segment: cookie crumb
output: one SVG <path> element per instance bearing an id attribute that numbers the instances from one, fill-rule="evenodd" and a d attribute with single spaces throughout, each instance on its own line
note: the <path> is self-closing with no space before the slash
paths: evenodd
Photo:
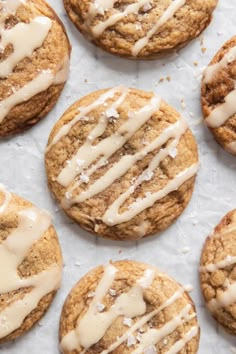
<path id="1" fill-rule="evenodd" d="M 180 250 L 180 251 L 182 254 L 186 254 L 190 252 L 190 248 L 189 247 L 185 247 Z"/>
<path id="2" fill-rule="evenodd" d="M 185 98 L 181 99 L 181 107 L 184 111 L 186 108 L 186 104 L 184 99 Z"/>

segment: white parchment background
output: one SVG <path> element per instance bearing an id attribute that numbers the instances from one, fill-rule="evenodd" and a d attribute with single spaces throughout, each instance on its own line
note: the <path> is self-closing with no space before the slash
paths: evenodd
<path id="1" fill-rule="evenodd" d="M 191 43 L 177 54 L 165 60 L 142 62 L 131 61 L 109 55 L 85 41 L 69 21 L 63 7 L 62 0 L 49 0 L 50 4 L 57 12 L 66 26 L 72 45 L 71 67 L 69 80 L 55 109 L 40 123 L 25 134 L 0 142 L 0 182 L 4 184 L 12 191 L 30 200 L 40 207 L 48 209 L 52 213 L 63 251 L 65 265 L 62 287 L 46 316 L 25 336 L 9 344 L 0 347 L 0 352 L 6 354 L 54 354 L 58 353 L 58 326 L 61 309 L 65 298 L 73 285 L 90 269 L 111 259 L 115 260 L 128 258 L 153 264 L 169 274 L 182 284 L 192 284 L 194 288 L 192 296 L 196 304 L 201 330 L 200 354 L 228 354 L 236 352 L 236 339 L 223 331 L 205 310 L 198 283 L 198 265 L 201 249 L 206 237 L 225 214 L 236 206 L 236 183 L 235 179 L 236 157 L 226 153 L 216 143 L 204 125 L 200 123 L 201 114 L 200 103 L 200 77 L 203 67 L 207 65 L 215 53 L 226 40 L 236 33 L 235 17 L 236 13 L 235 0 L 221 0 L 217 9 L 212 23 L 202 36 Z M 115 86 L 121 84 L 147 90 L 152 90 L 159 94 L 186 117 L 193 131 L 199 146 L 201 165 L 194 194 L 189 206 L 176 223 L 159 236 L 138 242 L 111 242 L 96 238 L 87 233 L 65 216 L 54 202 L 47 188 L 44 166 L 44 151 L 49 133 L 54 124 L 71 104 L 80 97 L 94 90 Z M 166 80 L 162 83 L 158 84 L 160 78 L 172 77 L 170 82 Z M 206 52 L 202 54 L 201 47 L 206 47 Z M 186 109 L 181 103 L 181 99 L 186 103 Z M 198 66 L 194 66 L 194 61 L 198 61 Z"/>

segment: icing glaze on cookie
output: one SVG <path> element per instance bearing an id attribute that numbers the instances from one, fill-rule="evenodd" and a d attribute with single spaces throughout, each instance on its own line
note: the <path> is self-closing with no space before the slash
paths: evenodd
<path id="1" fill-rule="evenodd" d="M 7 191 L 5 187 L 3 186 L 5 185 L 0 184 L 0 194 L 1 192 L 4 196 L 4 199 L 0 206 L 0 215 L 2 212 L 3 214 L 6 209 L 11 198 L 11 193 Z"/>
<path id="2" fill-rule="evenodd" d="M 224 102 L 218 105 L 211 111 L 209 115 L 204 118 L 208 127 L 215 129 L 222 127 L 236 112 L 235 104 L 236 96 L 236 89 L 230 91 L 224 98 Z M 203 77 L 203 85 L 207 86 L 213 82 L 215 77 L 223 70 L 227 69 L 229 65 L 235 65 L 236 57 L 236 47 L 235 45 L 227 51 L 218 62 L 215 63 L 208 66 L 205 71 Z M 230 152 L 234 154 L 236 153 L 236 141 L 231 141 L 230 143 L 224 144 L 224 148 Z"/>
<path id="3" fill-rule="evenodd" d="M 162 189 L 155 193 L 146 193 L 146 196 L 130 205 L 129 209 L 120 214 L 119 209 L 141 184 L 152 179 L 155 171 L 163 160 L 167 157 L 172 156 L 175 149 L 177 155 L 177 148 L 181 138 L 186 132 L 188 128 L 187 124 L 182 117 L 174 123 L 167 126 L 152 142 L 148 143 L 139 151 L 133 155 L 129 154 L 124 155 L 108 169 L 106 173 L 92 184 L 89 184 L 89 178 L 101 167 L 105 165 L 111 156 L 115 153 L 151 118 L 154 113 L 160 109 L 161 100 L 159 96 L 153 95 L 149 102 L 138 110 L 131 113 L 132 117 L 127 119 L 113 134 L 100 141 L 94 146 L 95 140 L 103 134 L 109 122 L 110 115 L 118 115 L 117 110 L 127 97 L 129 90 L 123 87 L 118 87 L 108 91 L 102 95 L 89 106 L 80 108 L 80 112 L 68 123 L 61 127 L 54 137 L 49 145 L 48 151 L 61 139 L 65 136 L 80 119 L 84 119 L 88 113 L 97 107 L 104 104 L 108 98 L 112 98 L 115 94 L 119 93 L 119 96 L 105 112 L 100 118 L 97 124 L 89 134 L 85 142 L 70 159 L 60 172 L 56 179 L 57 182 L 66 189 L 65 197 L 62 203 L 65 209 L 77 203 L 81 203 L 94 196 L 101 193 L 115 182 L 119 178 L 123 176 L 133 165 L 155 150 L 160 149 L 152 159 L 147 167 L 137 178 L 133 185 L 116 200 L 111 204 L 103 216 L 102 221 L 106 224 L 110 226 L 122 223 L 131 219 L 144 210 L 150 207 L 157 201 L 161 199 L 171 192 L 176 190 L 185 182 L 196 174 L 198 167 L 198 163 L 194 164 L 181 172 L 167 183 Z M 87 184 L 88 188 L 80 193 L 73 196 L 73 192 L 83 183 Z M 161 147 L 169 142 L 169 144 L 161 149 Z"/>
<path id="4" fill-rule="evenodd" d="M 236 262 L 236 250 L 235 246 L 236 226 L 236 211 L 233 210 L 226 215 L 216 227 L 207 239 L 202 252 L 200 271 L 200 275 L 203 293 L 206 300 L 207 307 L 217 320 L 232 332 L 234 332 L 235 314 L 234 310 L 236 301 L 236 284 L 234 275 Z"/>
<path id="5" fill-rule="evenodd" d="M 211 82 L 219 71 L 225 68 L 231 63 L 236 60 L 236 46 L 235 46 L 229 50 L 218 63 L 213 64 L 207 67 L 204 73 L 203 81 L 206 83 L 207 83 Z"/>
<path id="6" fill-rule="evenodd" d="M 27 6 L 27 1 L 21 0 L 8 0 L 0 2 L 0 6 L 2 10 L 0 18 L 0 37 L 1 35 L 0 46 L 2 53 L 10 44 L 13 48 L 12 53 L 0 62 L 0 78 L 5 79 L 11 75 L 18 64 L 24 59 L 28 57 L 29 58 L 34 54 L 35 50 L 41 47 L 46 39 L 54 22 L 51 19 L 45 16 L 38 16 L 32 19 L 27 23 L 20 22 L 10 29 L 5 28 L 5 23 L 9 16 L 16 15 L 19 8 L 23 6 Z M 0 102 L 0 107 L 1 111 L 0 118 L 0 124 L 10 111 L 15 106 L 28 100 L 39 93 L 46 90 L 52 85 L 58 85 L 66 81 L 68 74 L 69 61 L 67 56 L 60 67 L 55 72 L 50 69 L 44 70 L 38 73 L 37 76 L 20 88 L 12 87 L 11 90 L 11 94 Z"/>
<path id="7" fill-rule="evenodd" d="M 156 34 L 161 27 L 170 19 L 171 19 L 176 12 L 186 3 L 186 0 L 176 0 L 171 2 L 171 3 L 157 21 L 157 22 L 147 33 L 144 37 L 139 39 L 133 46 L 132 51 L 132 56 L 137 56 L 142 49 L 147 46 L 151 37 Z M 117 12 L 113 14 L 104 21 L 99 23 L 92 28 L 92 32 L 95 37 L 101 36 L 106 29 L 112 26 L 116 23 L 121 20 L 128 15 L 137 13 L 141 8 L 150 3 L 150 0 L 140 0 L 127 6 L 123 12 Z M 96 1 L 94 4 L 91 4 L 87 19 L 86 25 L 88 25 L 94 17 L 100 13 L 104 14 L 104 10 L 111 10 L 117 1 L 110 0 L 106 2 L 101 5 L 101 3 Z"/>
<path id="8" fill-rule="evenodd" d="M 108 329 L 117 318 L 122 316 L 131 319 L 136 317 L 140 317 L 134 324 L 130 324 L 130 328 L 119 337 L 106 349 L 101 352 L 101 354 L 109 354 L 128 340 L 128 338 L 150 321 L 151 319 L 183 296 L 184 292 L 184 288 L 180 288 L 176 291 L 156 309 L 148 313 L 143 294 L 145 290 L 151 286 L 154 280 L 156 272 L 153 268 L 147 268 L 142 277 L 138 279 L 128 292 L 120 294 L 116 299 L 113 306 L 106 310 L 99 311 L 98 304 L 102 304 L 103 298 L 108 292 L 115 280 L 117 269 L 114 265 L 109 264 L 104 269 L 103 275 L 93 295 L 93 299 L 83 317 L 79 319 L 75 329 L 66 334 L 62 339 L 61 344 L 62 351 L 71 351 L 83 347 L 82 353 L 86 353 L 89 348 L 100 341 L 106 333 Z M 143 353 L 148 347 L 157 345 L 160 341 L 173 332 L 180 326 L 196 317 L 196 313 L 192 311 L 192 306 L 189 304 L 180 309 L 179 313 L 164 324 L 161 328 L 157 329 L 148 328 L 140 338 L 135 350 L 132 351 L 133 354 Z M 169 349 L 169 354 L 173 354 L 184 348 L 185 344 L 197 335 L 199 330 L 197 326 L 193 326 L 186 334 Z"/>
<path id="9" fill-rule="evenodd" d="M 52 265 L 48 269 L 37 274 L 26 278 L 19 277 L 18 268 L 25 258 L 33 245 L 49 228 L 51 224 L 51 218 L 49 214 L 36 208 L 27 208 L 17 212 L 18 224 L 16 228 L 12 230 L 5 240 L 0 243 L 0 294 L 5 294 L 25 288 L 32 288 L 21 299 L 11 302 L 7 307 L 0 311 L 0 338 L 3 338 L 19 328 L 25 319 L 37 306 L 40 300 L 46 295 L 53 291 L 58 289 L 61 281 L 61 267 L 57 264 Z M 0 218 L 7 209 L 11 199 L 10 194 L 1 186 L 1 192 L 5 194 L 5 201 L 0 207 Z"/>
<path id="10" fill-rule="evenodd" d="M 223 269 L 228 266 L 230 266 L 236 264 L 236 256 L 227 256 L 226 258 L 221 261 L 217 262 L 218 263 L 207 264 L 206 266 L 200 267 L 200 271 L 203 272 L 214 272 L 218 270 L 219 269 Z"/>
<path id="11" fill-rule="evenodd" d="M 151 37 L 156 34 L 161 27 L 170 19 L 171 19 L 176 12 L 186 3 L 186 0 L 174 0 L 176 1 L 172 1 L 168 8 L 166 9 L 160 18 L 157 22 L 149 31 L 146 36 L 138 40 L 135 44 L 132 49 L 132 54 L 133 56 L 137 56 L 142 49 L 146 46 L 147 46 Z"/>
<path id="12" fill-rule="evenodd" d="M 222 126 L 230 117 L 236 113 L 235 100 L 236 102 L 236 90 L 233 90 L 226 96 L 223 103 L 217 107 L 207 116 L 205 120 L 207 125 L 212 128 L 217 128 Z"/>

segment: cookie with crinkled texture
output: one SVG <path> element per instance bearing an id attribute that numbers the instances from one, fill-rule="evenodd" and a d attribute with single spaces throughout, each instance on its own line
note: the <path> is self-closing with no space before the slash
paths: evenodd
<path id="1" fill-rule="evenodd" d="M 0 23 L 1 45 L 2 49 L 0 55 L 0 103 L 1 107 L 0 118 L 0 137 L 5 137 L 20 133 L 31 127 L 43 118 L 53 107 L 56 103 L 61 93 L 68 75 L 70 51 L 70 44 L 64 26 L 52 8 L 43 0 L 18 0 L 14 1 L 1 2 Z"/>
<path id="2" fill-rule="evenodd" d="M 50 221 L 50 217 L 48 213 L 37 208 L 29 202 L 14 194 L 10 194 L 0 185 L 0 280 L 0 343 L 12 340 L 26 333 L 45 313 L 53 300 L 58 288 L 60 284 L 62 269 L 62 258 L 61 251 L 56 232 Z"/>
<path id="3" fill-rule="evenodd" d="M 235 106 L 236 96 L 235 84 L 236 76 L 236 36 L 235 36 L 228 41 L 227 41 L 214 57 L 203 75 L 202 88 L 202 105 L 205 121 L 217 141 L 224 149 L 233 154 L 236 155 L 236 104 Z"/>
<path id="4" fill-rule="evenodd" d="M 66 300 L 62 311 L 59 330 L 61 349 L 64 354 L 77 354 L 82 353 L 85 347 L 88 354 L 100 353 L 128 354 L 133 353 L 161 353 L 177 352 L 192 354 L 197 352 L 200 334 L 194 305 L 189 295 L 181 285 L 171 278 L 157 269 L 142 263 L 131 261 L 118 261 L 105 266 L 100 266 L 90 271 L 73 287 Z"/>
<path id="5" fill-rule="evenodd" d="M 236 334 L 236 269 L 236 210 L 233 210 L 224 217 L 216 227 L 206 241 L 202 251 L 200 266 L 200 277 L 202 292 L 209 310 L 213 316 L 226 330 L 232 334 Z"/>
<path id="6" fill-rule="evenodd" d="M 68 215 L 75 220 L 85 229 L 97 235 L 111 239 L 124 240 L 133 240 L 154 234 L 167 228 L 182 212 L 190 200 L 193 191 L 198 162 L 198 154 L 195 140 L 185 121 L 176 111 L 157 96 L 152 93 L 124 87 L 118 87 L 111 89 L 94 92 L 82 98 L 68 109 L 54 127 L 50 135 L 45 157 L 49 188 Z"/>
<path id="7" fill-rule="evenodd" d="M 174 1 L 170 0 L 113 0 L 109 1 L 91 0 L 64 0 L 65 8 L 71 20 L 84 36 L 88 37 L 92 42 L 110 53 L 134 59 L 138 58 L 145 59 L 152 59 L 184 46 L 190 41 L 197 36 L 208 26 L 211 21 L 213 12 L 217 4 L 218 0 L 178 0 Z"/>

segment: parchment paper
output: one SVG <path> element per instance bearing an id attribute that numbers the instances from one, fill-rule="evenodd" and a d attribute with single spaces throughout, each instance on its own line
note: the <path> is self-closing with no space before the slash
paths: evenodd
<path id="1" fill-rule="evenodd" d="M 236 206 L 236 183 L 235 178 L 236 158 L 225 152 L 217 144 L 201 121 L 200 94 L 200 81 L 202 70 L 224 42 L 236 34 L 235 18 L 236 14 L 235 0 L 220 0 L 211 24 L 201 37 L 192 42 L 178 53 L 166 59 L 144 62 L 137 62 L 111 56 L 84 40 L 68 19 L 63 7 L 62 0 L 48 0 L 50 4 L 58 13 L 65 25 L 73 47 L 69 80 L 56 107 L 42 122 L 26 133 L 0 143 L 0 182 L 4 184 L 12 191 L 30 200 L 40 207 L 47 209 L 52 213 L 63 251 L 65 266 L 62 286 L 50 309 L 40 322 L 27 334 L 12 343 L 0 347 L 0 352 L 6 354 L 58 354 L 58 329 L 60 313 L 65 299 L 72 286 L 90 269 L 111 259 L 115 260 L 128 258 L 153 264 L 169 274 L 182 284 L 192 284 L 193 290 L 191 294 L 196 304 L 201 330 L 200 354 L 225 354 L 236 353 L 236 339 L 226 333 L 211 317 L 205 308 L 201 295 L 198 278 L 198 266 L 201 249 L 206 237 L 225 214 Z M 112 87 L 121 84 L 131 86 L 146 90 L 152 90 L 159 94 L 186 117 L 198 142 L 201 164 L 194 194 L 189 206 L 174 225 L 157 237 L 153 237 L 143 241 L 122 243 L 118 242 L 111 242 L 97 238 L 84 231 L 69 219 L 65 215 L 54 202 L 47 187 L 44 166 L 44 151 L 49 134 L 54 124 L 74 101 L 92 91 L 102 88 Z M 160 78 L 164 78 L 163 82 L 159 83 Z"/>

